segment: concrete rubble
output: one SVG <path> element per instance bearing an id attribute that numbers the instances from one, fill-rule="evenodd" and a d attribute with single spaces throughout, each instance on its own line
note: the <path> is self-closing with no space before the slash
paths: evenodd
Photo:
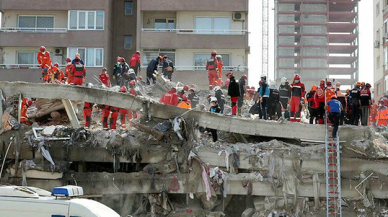
<path id="1" fill-rule="evenodd" d="M 105 89 L 101 87 L 77 87 L 62 85 L 0 82 L 2 93 L 6 100 L 2 102 L 2 113 L 0 129 L 0 163 L 1 167 L 0 184 L 28 185 L 50 190 L 54 187 L 69 184 L 83 186 L 85 197 L 97 200 L 111 207 L 123 216 L 256 216 L 326 216 L 326 205 L 324 128 L 320 126 L 257 120 L 254 116 L 234 117 L 211 114 L 197 110 L 186 110 L 156 103 L 162 94 L 177 84 L 159 79 L 155 86 L 138 86 L 143 96 L 137 98 L 119 93 L 115 88 Z M 388 216 L 387 199 L 388 149 L 386 137 L 370 128 L 345 126 L 340 128 L 343 216 Z M 62 99 L 70 100 L 82 125 L 82 101 L 104 104 L 140 111 L 142 117 L 127 125 L 127 130 L 102 131 L 101 113 L 97 108 L 93 112 L 91 129 L 73 128 Z M 33 125 L 18 124 L 18 93 L 25 97 L 37 98 L 35 105 L 29 108 L 28 115 Z M 219 129 L 219 141 L 213 143 L 206 132 L 206 128 Z M 211 92 L 201 90 L 197 93 L 207 107 L 204 97 Z M 176 122 L 176 118 L 181 118 L 181 122 Z"/>

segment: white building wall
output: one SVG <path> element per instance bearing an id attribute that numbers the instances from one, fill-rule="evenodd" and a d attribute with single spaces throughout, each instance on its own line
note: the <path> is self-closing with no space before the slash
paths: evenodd
<path id="1" fill-rule="evenodd" d="M 54 16 L 54 28 L 67 28 L 68 18 L 68 12 L 66 11 L 15 11 L 10 11 L 8 10 L 3 12 L 2 19 L 2 27 L 18 27 L 18 16 L 21 15 L 47 15 Z"/>
<path id="2" fill-rule="evenodd" d="M 384 42 L 383 40 L 384 32 L 384 22 L 383 18 L 384 14 L 384 5 L 385 5 L 383 0 L 373 0 L 374 10 L 374 24 L 373 22 L 374 30 L 374 41 L 380 41 L 380 45 L 378 48 L 374 48 L 374 81 L 375 85 L 374 86 L 376 90 L 376 86 L 378 82 L 379 84 L 379 95 L 377 95 L 377 97 L 381 96 L 384 92 L 385 88 L 384 86 L 384 82 L 381 82 L 381 79 L 383 79 L 384 73 L 384 50 L 383 46 Z M 377 8 L 378 3 L 379 4 L 379 8 Z M 377 32 L 379 32 L 379 35 L 377 35 Z M 380 60 L 378 62 L 378 56 Z"/>

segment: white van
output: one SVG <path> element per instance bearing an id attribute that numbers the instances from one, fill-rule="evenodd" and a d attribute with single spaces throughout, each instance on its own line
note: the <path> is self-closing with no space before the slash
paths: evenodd
<path id="1" fill-rule="evenodd" d="M 121 216 L 110 208 L 98 202 L 88 199 L 74 198 L 83 194 L 83 191 L 81 187 L 73 186 L 67 186 L 56 188 L 54 188 L 52 193 L 38 188 L 31 187 L 9 186 L 0 186 L 0 217 L 119 217 Z"/>

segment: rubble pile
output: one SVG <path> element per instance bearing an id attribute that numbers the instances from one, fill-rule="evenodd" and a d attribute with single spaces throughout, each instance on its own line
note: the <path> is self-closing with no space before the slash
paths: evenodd
<path id="1" fill-rule="evenodd" d="M 242 123 L 253 122 L 259 127 L 277 127 L 279 132 L 272 134 L 243 134 L 224 130 L 218 132 L 219 140 L 214 143 L 210 138 L 208 126 L 202 126 L 200 119 L 207 113 L 200 113 L 199 118 L 192 118 L 184 114 L 163 119 L 152 114 L 171 111 L 147 111 L 146 106 L 140 109 L 141 117 L 127 125 L 127 129 L 103 131 L 101 124 L 101 112 L 96 108 L 94 112 L 92 126 L 88 129 L 75 129 L 71 126 L 61 100 L 36 99 L 35 105 L 29 108 L 29 114 L 35 114 L 35 118 L 49 116 L 50 121 L 44 122 L 32 119 L 32 125 L 22 124 L 18 126 L 14 103 L 3 103 L 3 110 L 0 137 L 0 161 L 2 169 L 0 180 L 2 184 L 28 185 L 50 190 L 54 187 L 68 184 L 82 186 L 86 197 L 95 199 L 110 206 L 123 216 L 317 216 L 326 216 L 325 153 L 325 148 L 317 133 L 317 140 L 310 140 L 285 137 L 289 130 L 302 131 L 308 128 L 320 130 L 319 126 L 307 126 L 296 123 L 282 123 L 267 121 L 260 121 L 245 117 L 221 117 L 226 124 L 217 126 L 221 130 L 236 118 Z M 368 128 L 342 127 L 339 132 L 350 134 L 341 143 L 342 152 L 341 157 L 343 212 L 344 216 L 384 216 L 387 212 L 388 187 L 387 182 L 388 155 L 387 140 L 383 135 Z M 145 104 L 157 102 L 165 91 L 180 84 L 159 80 L 155 86 L 138 86 Z M 199 94 L 203 104 L 209 105 L 204 99 L 209 92 L 201 90 Z M 82 102 L 72 102 L 77 108 Z M 108 90 L 113 92 L 114 88 Z"/>

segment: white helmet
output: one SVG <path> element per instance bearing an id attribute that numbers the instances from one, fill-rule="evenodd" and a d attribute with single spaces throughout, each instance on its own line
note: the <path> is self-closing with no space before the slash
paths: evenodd
<path id="1" fill-rule="evenodd" d="M 217 98 L 215 97 L 211 97 L 210 100 L 210 102 L 217 102 Z"/>
<path id="2" fill-rule="evenodd" d="M 276 82 L 274 81 L 270 81 L 270 86 L 276 86 Z"/>
<path id="3" fill-rule="evenodd" d="M 266 78 L 268 76 L 265 74 L 263 74 L 259 77 L 262 78 Z"/>
<path id="4" fill-rule="evenodd" d="M 220 55 L 216 55 L 216 57 L 218 60 L 222 60 L 222 56 Z"/>
<path id="5" fill-rule="evenodd" d="M 221 90 L 220 86 L 215 86 L 214 88 L 214 92 L 215 91 Z"/>
<path id="6" fill-rule="evenodd" d="M 287 78 L 286 77 L 282 77 L 281 80 L 282 85 L 283 84 L 287 82 Z"/>

